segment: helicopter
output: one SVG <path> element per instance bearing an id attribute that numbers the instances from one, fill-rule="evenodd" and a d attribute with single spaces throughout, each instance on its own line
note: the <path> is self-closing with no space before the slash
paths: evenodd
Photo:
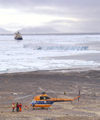
<path id="1" fill-rule="evenodd" d="M 79 90 L 79 95 L 71 99 L 59 98 L 50 98 L 45 92 L 41 92 L 43 93 L 39 95 L 34 97 L 31 103 L 31 106 L 34 108 L 32 109 L 37 108 L 48 108 L 52 106 L 54 104 L 52 103 L 59 102 L 71 102 L 75 100 L 78 100 L 79 101 L 80 96 L 80 92 Z"/>

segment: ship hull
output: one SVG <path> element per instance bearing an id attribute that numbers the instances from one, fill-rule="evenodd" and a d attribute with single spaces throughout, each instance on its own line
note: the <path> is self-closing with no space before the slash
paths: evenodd
<path id="1" fill-rule="evenodd" d="M 17 40 L 23 40 L 23 38 L 14 38 Z"/>

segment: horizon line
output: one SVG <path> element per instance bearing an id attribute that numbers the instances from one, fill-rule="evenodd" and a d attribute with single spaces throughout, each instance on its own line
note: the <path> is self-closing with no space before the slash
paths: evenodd
<path id="1" fill-rule="evenodd" d="M 92 32 L 94 33 L 21 33 L 21 35 L 100 35 L 100 33 L 96 33 Z M 1 33 L 0 35 L 14 35 L 16 33 Z"/>

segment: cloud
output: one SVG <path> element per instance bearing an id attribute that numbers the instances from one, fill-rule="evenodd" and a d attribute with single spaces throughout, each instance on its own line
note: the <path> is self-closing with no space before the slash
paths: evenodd
<path id="1" fill-rule="evenodd" d="M 0 7 L 5 8 L 13 8 L 19 10 L 19 11 L 30 12 L 34 13 L 34 12 L 39 14 L 39 13 L 43 14 L 47 14 L 62 15 L 67 15 L 81 17 L 86 17 L 98 14 L 100 13 L 100 1 L 98 0 L 0 0 Z"/>
<path id="2" fill-rule="evenodd" d="M 15 13 L 17 17 L 20 16 L 18 24 L 20 24 L 20 20 L 21 22 L 24 18 L 21 18 L 23 14 L 25 16 L 25 20 L 27 22 L 22 22 L 27 25 L 28 25 L 29 20 L 31 26 L 32 21 L 30 21 L 31 17 L 29 16 L 32 16 L 32 20 L 34 21 L 34 24 L 39 24 L 39 20 L 40 20 L 40 24 L 49 25 L 50 25 L 56 28 L 57 29 L 65 31 L 72 31 L 70 30 L 78 31 L 78 30 L 83 31 L 100 31 L 99 27 L 97 26 L 100 26 L 99 20 L 100 22 L 100 0 L 0 0 L 0 8 L 5 9 L 5 11 L 13 10 L 8 13 L 8 15 L 12 14 L 13 15 L 12 20 L 13 18 L 15 22 L 16 17 L 14 18 L 15 14 L 14 16 Z M 5 15 L 6 15 L 4 11 L 2 12 L 1 10 L 0 15 L 3 13 Z M 10 17 L 9 19 L 9 23 L 11 21 Z M 42 22 L 41 20 L 42 18 Z M 77 30 L 75 29 L 79 29 Z M 3 22 L 3 19 L 2 20 Z M 48 20 L 45 20 L 46 19 Z M 37 22 L 38 20 L 38 23 Z"/>
<path id="3" fill-rule="evenodd" d="M 84 11 L 86 9 L 99 8 L 100 4 L 100 1 L 98 0 L 0 0 L 0 6 L 7 7 L 12 7 L 10 8 L 14 7 L 18 7 L 21 8 L 21 7 L 25 9 L 29 8 L 31 9 L 37 6 L 42 6 L 40 7 L 44 6 L 55 7 L 64 8 L 68 8 L 72 9 L 72 11 L 79 9 L 82 11 L 82 10 Z"/>

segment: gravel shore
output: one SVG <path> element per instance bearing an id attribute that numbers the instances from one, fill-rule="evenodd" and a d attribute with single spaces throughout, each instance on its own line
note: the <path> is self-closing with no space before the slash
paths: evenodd
<path id="1" fill-rule="evenodd" d="M 60 70 L 59 72 L 53 71 L 39 71 L 22 73 L 18 73 L 0 74 L 0 120 L 51 120 L 100 120 L 100 71 L 98 70 L 90 70 L 88 71 L 79 71 L 65 72 L 63 74 Z M 35 95 L 41 94 L 41 92 L 46 91 L 47 94 L 52 97 L 67 98 L 72 98 L 78 95 L 79 88 L 81 91 L 81 97 L 79 103 L 77 100 L 72 103 L 70 102 L 60 102 L 54 103 L 52 107 L 49 109 L 42 109 L 44 110 L 38 109 L 34 110 L 33 111 L 31 107 L 29 107 L 30 103 Z M 18 113 L 16 112 L 10 112 L 12 111 L 11 106 L 12 102 L 21 102 L 23 105 L 23 111 Z M 66 95 L 64 95 L 64 92 L 66 92 Z M 24 106 L 28 106 L 27 108 Z"/>

